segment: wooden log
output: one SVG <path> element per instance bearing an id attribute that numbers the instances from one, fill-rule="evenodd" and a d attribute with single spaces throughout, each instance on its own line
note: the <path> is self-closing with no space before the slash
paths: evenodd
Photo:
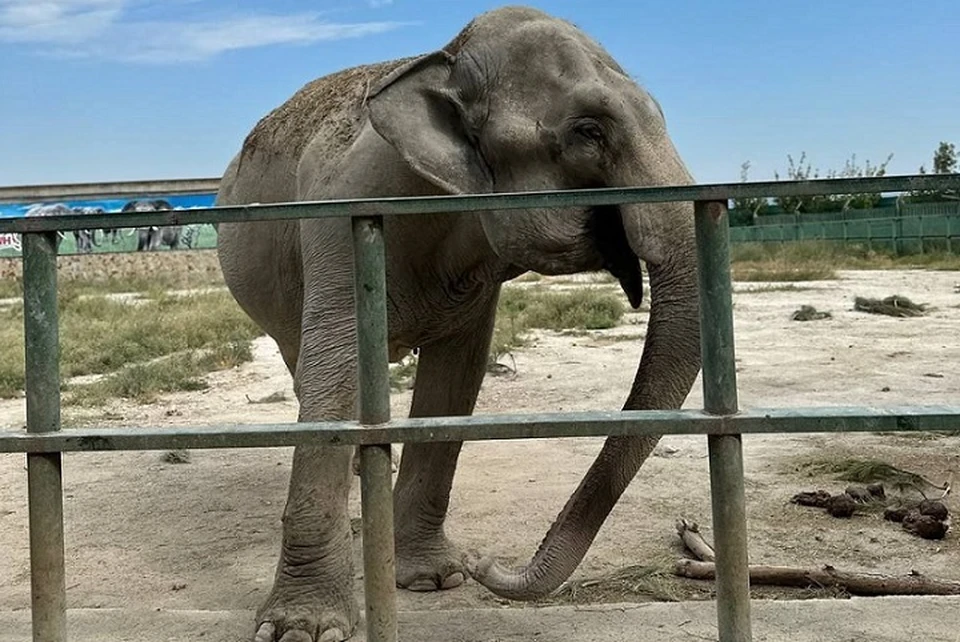
<path id="1" fill-rule="evenodd" d="M 809 569 L 779 566 L 751 565 L 749 569 L 750 584 L 817 588 L 834 587 L 841 588 L 853 595 L 868 596 L 893 595 L 960 595 L 960 582 L 929 578 L 917 573 L 903 576 L 857 573 L 840 571 L 829 565 L 819 569 Z M 711 562 L 682 559 L 675 566 L 675 575 L 692 579 L 715 580 L 715 565 Z"/>
<path id="2" fill-rule="evenodd" d="M 711 562 L 715 561 L 715 554 L 713 549 L 704 539 L 699 530 L 698 523 L 681 518 L 676 521 L 676 528 L 679 535 L 685 546 L 698 560 Z"/>

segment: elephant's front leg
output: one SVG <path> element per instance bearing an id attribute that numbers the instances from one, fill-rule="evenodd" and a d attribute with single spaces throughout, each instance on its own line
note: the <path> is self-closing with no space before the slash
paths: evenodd
<path id="1" fill-rule="evenodd" d="M 351 636 L 359 617 L 359 609 L 353 593 L 354 577 L 351 534 L 347 502 L 352 480 L 349 463 L 352 453 L 351 447 L 314 447 L 298 446 L 295 450 L 289 493 L 283 516 L 282 548 L 271 593 L 258 612 L 255 642 L 339 642 Z"/>
<path id="2" fill-rule="evenodd" d="M 339 642 L 351 636 L 360 615 L 354 592 L 354 573 L 348 500 L 353 478 L 350 467 L 353 449 L 348 446 L 298 446 L 295 451 L 288 498 L 283 517 L 282 548 L 272 591 L 258 613 L 256 642 Z M 357 398 L 356 361 L 356 326 L 354 309 L 349 227 L 339 222 L 333 231 L 339 233 L 340 244 L 314 242 L 321 251 L 313 251 L 305 260 L 305 287 L 300 344 L 295 377 L 300 406 L 299 422 L 354 419 Z"/>
<path id="3" fill-rule="evenodd" d="M 463 583 L 466 575 L 460 552 L 445 536 L 444 524 L 461 442 L 405 444 L 395 491 L 395 518 L 398 585 L 411 590 L 424 591 L 453 588 Z M 496 305 L 496 296 L 490 303 L 471 332 L 460 334 L 423 346 L 420 353 L 411 410 L 411 417 L 468 415 L 472 413 L 485 372 Z"/>

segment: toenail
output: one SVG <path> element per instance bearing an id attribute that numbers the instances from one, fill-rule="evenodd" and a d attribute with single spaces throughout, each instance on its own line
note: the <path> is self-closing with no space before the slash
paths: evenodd
<path id="1" fill-rule="evenodd" d="M 460 586 L 464 581 L 464 576 L 462 572 L 455 572 L 444 578 L 442 585 L 442 589 L 451 589 Z"/>

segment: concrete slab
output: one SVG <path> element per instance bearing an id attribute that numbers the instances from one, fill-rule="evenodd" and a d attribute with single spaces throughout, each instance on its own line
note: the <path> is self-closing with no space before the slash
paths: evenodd
<path id="1" fill-rule="evenodd" d="M 609 642 L 631 640 L 642 642 L 690 642 L 694 640 L 717 640 L 714 603 L 706 602 L 686 602 L 534 608 L 513 608 L 448 611 L 413 611 L 401 613 L 400 640 L 423 642 Z M 842 600 L 758 601 L 753 602 L 754 640 L 760 642 L 960 642 L 960 597 L 892 597 Z M 244 611 L 167 611 L 119 609 L 75 609 L 68 612 L 69 640 L 73 642 L 111 641 L 164 642 L 180 641 L 233 642 L 250 640 L 254 615 Z M 0 611 L 0 642 L 22 642 L 30 639 L 30 615 L 28 611 Z M 350 642 L 362 642 L 365 637 L 360 631 Z"/>

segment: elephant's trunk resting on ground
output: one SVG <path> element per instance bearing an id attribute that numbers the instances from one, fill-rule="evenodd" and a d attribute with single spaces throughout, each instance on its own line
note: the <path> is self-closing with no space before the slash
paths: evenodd
<path id="1" fill-rule="evenodd" d="M 573 572 L 582 560 L 607 517 L 659 440 L 658 436 L 633 437 L 609 436 L 601 451 L 551 527 L 532 560 L 527 566 L 514 570 L 506 568 L 489 556 L 469 564 L 472 577 L 494 593 L 514 600 L 528 600 L 542 597 L 557 589 Z M 675 235 L 676 252 L 661 265 L 648 265 L 652 293 L 649 323 L 643 353 L 624 410 L 675 409 L 681 406 L 700 369 L 699 318 L 696 260 L 692 226 L 692 207 L 684 218 L 691 225 L 679 225 Z"/>

